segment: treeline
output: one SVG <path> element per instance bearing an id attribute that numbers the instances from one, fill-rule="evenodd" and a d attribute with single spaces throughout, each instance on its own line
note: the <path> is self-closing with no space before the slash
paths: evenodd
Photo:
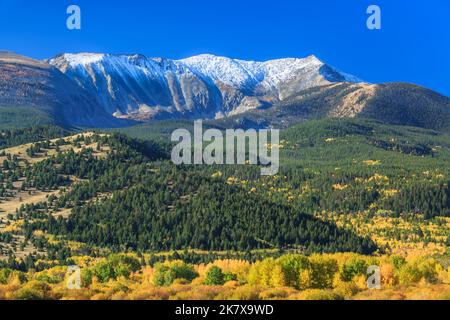
<path id="1" fill-rule="evenodd" d="M 22 129 L 6 130 L 0 130 L 0 149 L 6 148 L 23 144 L 45 140 L 52 139 L 60 137 L 66 136 L 70 133 L 68 131 L 56 126 L 35 126 L 27 128 Z"/>

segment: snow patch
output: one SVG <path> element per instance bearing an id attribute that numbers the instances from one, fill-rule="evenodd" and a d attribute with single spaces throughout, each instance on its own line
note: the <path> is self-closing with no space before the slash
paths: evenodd
<path id="1" fill-rule="evenodd" d="M 81 53 L 77 54 L 64 54 L 63 56 L 65 60 L 69 63 L 71 67 L 76 67 L 81 65 L 85 66 L 91 64 L 100 62 L 105 56 L 105 54 L 85 53 Z"/>

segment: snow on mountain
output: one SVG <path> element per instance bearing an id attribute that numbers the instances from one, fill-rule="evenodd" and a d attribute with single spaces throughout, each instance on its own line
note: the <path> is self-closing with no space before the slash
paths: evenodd
<path id="1" fill-rule="evenodd" d="M 303 59 L 293 58 L 289 58 L 274 60 L 270 60 L 265 62 L 249 61 L 233 59 L 206 54 L 180 60 L 180 62 L 186 65 L 192 70 L 198 74 L 205 76 L 216 81 L 220 81 L 229 85 L 236 86 L 245 86 L 249 84 L 261 84 L 267 88 L 272 88 L 297 77 L 300 72 L 307 73 L 312 71 L 316 71 L 326 64 L 313 55 Z M 355 77 L 349 76 L 345 78 L 352 82 L 361 82 Z"/>
<path id="2" fill-rule="evenodd" d="M 260 64 L 260 63 L 249 61 L 242 61 L 206 54 L 204 54 L 177 61 L 184 64 L 195 73 L 199 75 L 216 81 L 220 81 L 228 85 L 239 87 L 245 86 L 249 83 L 255 83 L 259 81 L 255 78 L 255 74 Z"/>
<path id="3" fill-rule="evenodd" d="M 86 53 L 79 54 L 64 54 L 53 58 L 48 61 L 92 94 L 108 113 L 123 117 L 142 119 L 157 117 L 179 117 L 208 118 L 221 117 L 242 112 L 269 104 L 276 101 L 281 101 L 299 91 L 336 82 L 362 82 L 358 78 L 341 72 L 329 66 L 313 55 L 302 59 L 292 58 L 273 60 L 262 62 L 241 60 L 205 54 L 179 60 L 174 60 L 159 58 L 150 58 L 140 55 L 117 55 Z"/>
<path id="4" fill-rule="evenodd" d="M 64 59 L 69 63 L 71 67 L 76 67 L 82 65 L 84 66 L 89 64 L 96 63 L 102 60 L 105 56 L 104 54 L 82 53 L 78 54 L 64 54 Z"/>

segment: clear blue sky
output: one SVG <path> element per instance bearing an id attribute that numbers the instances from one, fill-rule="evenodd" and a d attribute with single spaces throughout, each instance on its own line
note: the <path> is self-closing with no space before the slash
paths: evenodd
<path id="1" fill-rule="evenodd" d="M 331 65 L 371 82 L 407 81 L 423 85 L 450 96 L 450 0 L 277 0 L 207 0 L 129 0 L 125 1 L 81 0 L 0 0 L 0 49 L 10 50 L 36 58 L 46 58 L 62 52 L 77 52 L 140 53 L 150 56 L 161 56 L 171 58 L 181 58 L 202 53 L 209 53 L 243 59 L 260 60 L 287 57 L 301 57 L 314 54 Z M 82 31 L 70 31 L 66 29 L 66 10 L 69 4 L 78 4 L 82 10 Z M 371 4 L 378 4 L 382 10 L 382 31 L 371 31 L 366 28 L 366 8 Z"/>

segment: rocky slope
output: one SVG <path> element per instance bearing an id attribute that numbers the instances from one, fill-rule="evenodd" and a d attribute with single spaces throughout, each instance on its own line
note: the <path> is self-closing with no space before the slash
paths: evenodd
<path id="1" fill-rule="evenodd" d="M 56 67 L 94 96 L 105 111 L 118 117 L 125 117 L 135 119 L 146 119 L 167 117 L 190 118 L 219 118 L 274 104 L 297 92 L 310 88 L 337 82 L 360 81 L 355 77 L 340 72 L 312 56 L 302 59 L 283 59 L 264 62 L 245 61 L 210 55 L 202 55 L 180 60 L 173 60 L 157 58 L 150 59 L 141 55 L 113 55 L 83 53 L 79 54 L 63 54 L 47 61 Z"/>
<path id="2" fill-rule="evenodd" d="M 293 95 L 265 110 L 250 111 L 217 121 L 222 125 L 234 127 L 274 127 L 283 128 L 307 120 L 325 118 L 366 118 L 378 120 L 389 124 L 413 126 L 450 132 L 450 99 L 431 90 L 415 85 L 404 83 L 371 84 L 361 83 L 338 83 L 307 89 Z"/>
<path id="3" fill-rule="evenodd" d="M 27 118 L 22 114 L 29 112 L 29 117 L 39 113 L 50 122 L 65 126 L 83 126 L 107 127 L 120 125 L 123 121 L 116 119 L 102 109 L 91 95 L 56 68 L 44 62 L 35 60 L 8 52 L 0 52 L 0 111 L 13 110 L 15 117 L 21 111 L 20 119 Z M 1 113 L 6 117 L 5 113 Z"/>

